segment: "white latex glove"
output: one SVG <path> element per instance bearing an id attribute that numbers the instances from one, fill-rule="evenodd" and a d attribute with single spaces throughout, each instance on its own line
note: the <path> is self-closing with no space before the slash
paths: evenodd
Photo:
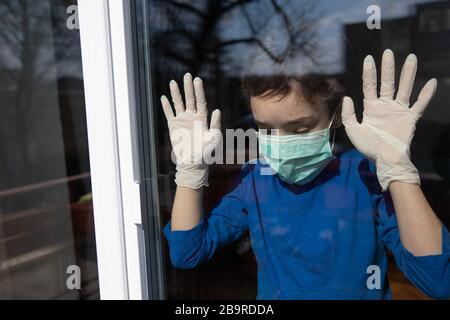
<path id="1" fill-rule="evenodd" d="M 368 158 L 375 161 L 376 165 L 377 176 L 383 190 L 386 191 L 392 181 L 400 181 L 409 183 L 420 184 L 420 178 L 417 170 L 410 160 L 410 146 L 415 130 L 416 123 L 426 108 L 435 93 L 437 85 L 436 79 L 429 80 L 422 89 L 417 100 L 410 109 L 410 97 L 414 82 L 417 66 L 417 57 L 411 53 L 407 58 L 402 69 L 398 91 L 394 101 L 395 83 L 395 65 L 393 52 L 389 49 L 384 52 L 382 60 L 380 97 L 377 93 L 377 77 L 374 59 L 370 55 L 365 58 L 363 68 L 363 82 L 364 104 L 363 119 L 361 123 L 357 122 L 352 99 L 348 97 L 344 98 L 342 109 L 342 120 L 347 134 L 355 147 Z"/>
<path id="2" fill-rule="evenodd" d="M 220 123 L 221 115 L 220 110 L 216 109 L 211 116 L 210 130 L 207 126 L 207 118 L 208 114 L 206 101 L 202 79 L 197 77 L 193 82 L 191 74 L 186 73 L 184 77 L 184 88 L 186 109 L 177 83 L 173 79 L 170 83 L 170 90 L 176 115 L 174 115 L 171 105 L 166 96 L 161 96 L 161 101 L 165 116 L 168 122 L 169 133 L 176 165 L 176 172 L 175 181 L 178 186 L 184 186 L 197 189 L 203 186 L 208 186 L 208 161 L 212 152 L 220 142 L 222 137 L 220 129 Z"/>

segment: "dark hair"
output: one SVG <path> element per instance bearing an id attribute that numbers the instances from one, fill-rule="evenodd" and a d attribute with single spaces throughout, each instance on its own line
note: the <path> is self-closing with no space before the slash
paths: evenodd
<path id="1" fill-rule="evenodd" d="M 340 124 L 341 120 L 340 114 L 341 108 L 341 104 L 344 93 L 342 88 L 339 84 L 337 80 L 320 74 L 310 74 L 298 76 L 296 75 L 284 75 L 280 74 L 267 76 L 255 75 L 246 76 L 242 78 L 242 87 L 246 95 L 250 97 L 254 97 L 258 96 L 269 99 L 276 97 L 283 98 L 293 90 L 298 90 L 301 98 L 311 105 L 322 105 L 326 107 L 331 118 L 336 111 L 334 124 Z"/>

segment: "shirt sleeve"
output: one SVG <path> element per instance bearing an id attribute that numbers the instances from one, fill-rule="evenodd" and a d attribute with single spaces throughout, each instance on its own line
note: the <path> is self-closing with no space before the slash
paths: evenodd
<path id="1" fill-rule="evenodd" d="M 442 254 L 438 255 L 419 256 L 415 256 L 408 251 L 403 245 L 401 241 L 394 207 L 390 194 L 388 192 L 381 193 L 376 197 L 375 201 L 377 212 L 378 233 L 384 243 L 392 252 L 398 267 L 413 284 L 425 294 L 435 299 L 449 299 L 450 295 L 450 238 L 449 233 L 445 226 L 442 226 Z"/>
<path id="2" fill-rule="evenodd" d="M 231 191 L 223 197 L 213 209 L 207 218 L 203 217 L 197 226 L 189 230 L 181 230 L 171 231 L 171 220 L 163 229 L 163 233 L 169 243 L 170 257 L 173 266 L 180 269 L 190 269 L 211 258 L 217 249 L 240 238 L 244 232 L 248 229 L 247 216 L 247 212 L 245 208 L 245 202 L 242 196 L 242 189 L 245 188 L 245 180 L 241 174 L 236 180 Z"/>

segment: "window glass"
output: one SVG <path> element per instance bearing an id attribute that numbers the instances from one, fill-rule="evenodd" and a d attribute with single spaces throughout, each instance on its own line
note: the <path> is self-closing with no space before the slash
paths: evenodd
<path id="1" fill-rule="evenodd" d="M 49 0 L 37 1 L 26 0 L 22 1 L 2 0 L 0 4 L 0 239 L 0 299 L 98 299 L 99 295 L 89 160 L 79 32 L 78 27 L 76 1 Z"/>
<path id="2" fill-rule="evenodd" d="M 446 226 L 450 226 L 450 186 L 449 149 L 450 111 L 448 107 L 450 79 L 450 1 L 423 1 L 413 0 L 391 1 L 302 1 L 280 0 L 268 1 L 168 1 L 149 0 L 137 2 L 136 15 L 138 21 L 135 42 L 136 48 L 144 48 L 148 65 L 139 65 L 145 76 L 139 79 L 148 86 L 140 86 L 139 93 L 149 96 L 149 102 L 140 106 L 149 119 L 148 128 L 155 144 L 143 142 L 144 158 L 157 165 L 159 225 L 153 232 L 161 232 L 170 220 L 176 187 L 174 182 L 176 169 L 171 157 L 171 145 L 167 123 L 159 98 L 165 94 L 170 100 L 169 81 L 176 80 L 183 95 L 183 77 L 186 72 L 201 77 L 205 86 L 209 112 L 219 107 L 222 114 L 222 132 L 224 136 L 224 155 L 242 152 L 250 161 L 249 142 L 242 146 L 233 145 L 225 134 L 225 129 L 257 129 L 258 125 L 250 107 L 250 102 L 242 87 L 242 78 L 253 69 L 266 76 L 289 72 L 302 75 L 319 74 L 337 91 L 354 98 L 357 118 L 361 120 L 363 109 L 362 75 L 364 58 L 369 54 L 373 56 L 380 74 L 380 62 L 385 49 L 391 49 L 395 55 L 395 75 L 398 83 L 403 63 L 409 53 L 415 53 L 419 62 L 411 103 L 416 100 L 420 90 L 429 79 L 436 78 L 438 82 L 437 92 L 417 125 L 411 149 L 411 158 L 420 173 L 422 190 L 436 214 Z M 195 267 L 186 270 L 172 266 L 168 239 L 162 240 L 164 265 L 162 279 L 167 299 L 254 299 L 258 293 L 258 281 L 268 269 L 264 264 L 274 256 L 255 255 L 254 248 L 259 238 L 246 229 L 238 238 L 215 251 L 213 256 Z M 208 219 L 212 209 L 222 202 L 225 195 L 236 187 L 235 182 L 242 173 L 240 163 L 212 164 L 209 168 L 209 187 L 205 188 L 203 196 L 204 220 Z M 427 298 L 397 268 L 392 254 L 387 252 L 389 263 L 389 280 L 394 298 Z M 332 236 L 333 229 L 329 230 L 324 227 L 317 232 L 322 239 L 329 239 L 329 248 L 323 251 L 324 256 L 317 256 L 317 248 L 311 243 L 310 251 L 301 244 L 306 265 L 316 259 L 323 259 L 321 265 L 325 269 L 330 254 L 344 244 Z M 335 133 L 333 153 L 344 152 L 353 148 L 342 126 Z M 257 206 L 281 199 L 277 193 L 262 196 L 247 206 Z M 351 199 L 335 199 L 332 191 L 326 194 L 337 214 L 345 214 L 345 205 L 340 210 L 338 204 Z M 288 203 L 281 203 L 270 214 L 294 214 Z M 294 254 L 288 244 L 279 242 L 279 249 Z M 148 169 L 145 174 L 148 179 L 155 178 Z M 282 225 L 271 226 L 283 233 Z M 297 237 L 309 242 L 313 238 Z"/>

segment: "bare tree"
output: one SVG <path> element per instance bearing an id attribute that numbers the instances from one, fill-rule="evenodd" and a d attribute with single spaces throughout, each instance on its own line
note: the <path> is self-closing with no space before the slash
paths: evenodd
<path id="1" fill-rule="evenodd" d="M 274 63 L 283 63 L 288 59 L 298 55 L 314 61 L 317 45 L 316 46 L 315 2 L 307 0 L 301 3 L 292 1 L 268 0 L 208 0 L 191 2 L 172 0 L 156 1 L 157 13 L 163 17 L 158 18 L 165 23 L 161 29 L 154 32 L 156 47 L 166 61 L 157 61 L 166 71 L 175 68 L 186 68 L 194 73 L 211 71 L 216 75 L 222 73 L 222 67 L 232 46 L 245 45 L 255 47 L 264 54 Z M 234 22 L 242 25 L 243 29 L 235 38 L 224 38 L 220 29 L 220 24 L 231 16 L 235 18 Z M 275 21 L 277 33 L 285 43 L 281 46 L 275 47 L 264 38 L 268 31 L 267 26 Z"/>
<path id="2" fill-rule="evenodd" d="M 30 142 L 30 121 L 35 115 L 33 105 L 36 92 L 36 86 L 44 72 L 45 68 L 41 70 L 40 66 L 47 65 L 49 61 L 43 61 L 41 52 L 47 33 L 42 26 L 43 12 L 39 5 L 34 4 L 30 1 L 24 0 L 13 1 L 5 0 L 0 3 L 0 68 L 2 75 L 0 80 L 2 84 L 2 123 L 0 136 L 2 140 L 1 145 L 4 152 L 2 167 L 7 172 L 16 172 L 15 178 L 19 181 L 24 179 L 28 173 L 27 167 L 32 164 L 25 165 L 31 157 Z"/>
<path id="3" fill-rule="evenodd" d="M 69 30 L 65 32 L 54 32 L 57 25 L 65 24 L 65 6 L 63 1 L 49 0 L 44 1 L 22 0 L 1 0 L 0 5 L 0 144 L 4 156 L 0 158 L 0 166 L 2 170 L 2 178 L 0 184 L 14 185 L 32 179 L 30 171 L 34 161 L 45 143 L 50 144 L 50 142 L 37 141 L 33 136 L 36 131 L 35 125 L 47 120 L 46 116 L 48 109 L 45 104 L 49 95 L 55 94 L 55 81 L 57 62 L 70 66 L 69 60 L 80 60 L 79 50 L 72 50 L 74 39 Z M 10 173 L 10 177 L 6 178 L 3 174 Z M 52 85 L 54 90 L 49 90 Z"/>

